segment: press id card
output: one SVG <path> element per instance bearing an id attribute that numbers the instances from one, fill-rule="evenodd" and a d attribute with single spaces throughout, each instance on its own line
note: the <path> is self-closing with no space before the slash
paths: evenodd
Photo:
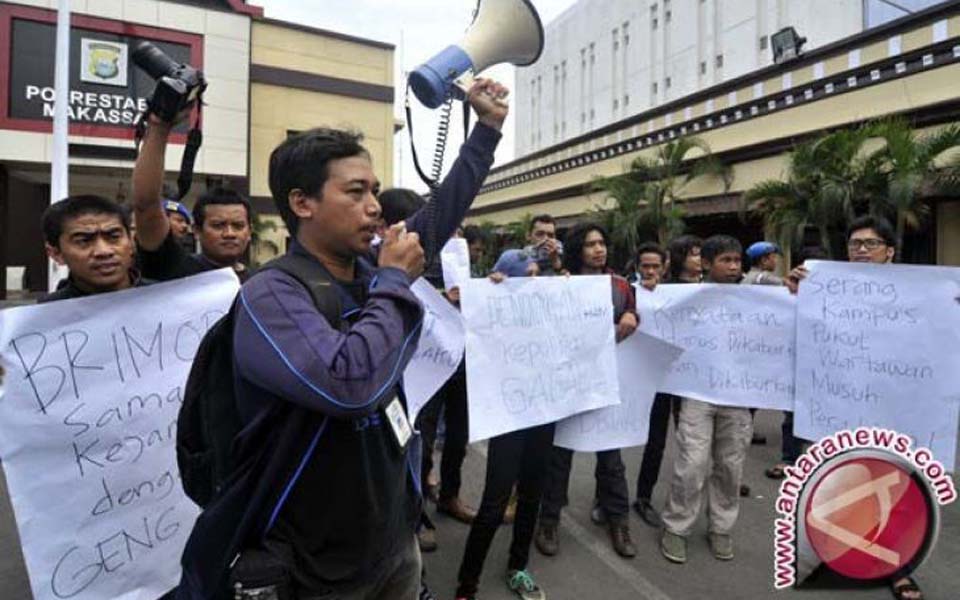
<path id="1" fill-rule="evenodd" d="M 385 414 L 400 448 L 403 449 L 412 436 L 412 429 L 403 406 L 398 398 L 394 398 L 385 409 Z"/>

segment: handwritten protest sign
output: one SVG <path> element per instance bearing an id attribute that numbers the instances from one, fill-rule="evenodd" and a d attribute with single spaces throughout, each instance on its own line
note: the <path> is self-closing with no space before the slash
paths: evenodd
<path id="1" fill-rule="evenodd" d="M 660 339 L 638 331 L 616 346 L 617 365 L 621 400 L 620 404 L 575 415 L 557 423 L 554 441 L 555 445 L 578 451 L 600 451 L 644 445 L 648 442 L 650 412 L 657 388 L 665 377 L 670 364 L 682 354 L 683 350 Z"/>
<path id="2" fill-rule="evenodd" d="M 465 238 L 451 238 L 443 247 L 440 254 L 443 277 L 445 289 L 449 290 L 455 287 L 459 287 L 463 281 L 471 278 L 469 247 Z"/>
<path id="3" fill-rule="evenodd" d="M 637 293 L 638 310 L 641 315 L 641 329 L 683 348 L 685 352 L 672 366 L 659 390 L 720 405 L 791 410 L 793 405 L 795 336 L 795 300 L 785 288 L 720 284 L 675 284 L 657 286 L 654 293 Z"/>
<path id="4" fill-rule="evenodd" d="M 485 279 L 470 279 L 462 285 L 462 309 L 467 329 L 466 340 L 469 429 L 471 441 L 556 421 L 574 414 L 619 403 L 610 278 L 606 275 L 541 278 L 513 278 L 497 285 Z"/>
<path id="5" fill-rule="evenodd" d="M 0 312 L 0 355 L 6 374 L 0 394 L 0 450 L 34 597 L 39 600 L 70 598 L 85 600 L 154 600 L 175 585 L 179 578 L 179 558 L 198 510 L 182 492 L 175 454 L 176 421 L 186 378 L 203 333 L 227 311 L 239 285 L 232 271 L 223 270 L 154 286 Z"/>
<path id="6" fill-rule="evenodd" d="M 802 438 L 815 440 L 838 430 L 866 426 L 889 428 L 911 436 L 916 445 L 930 447 L 937 459 L 952 470 L 955 461 L 960 393 L 960 272 L 958 268 L 809 261 L 810 274 L 800 285 L 797 336 L 795 432 Z"/>
<path id="7" fill-rule="evenodd" d="M 458 311 L 424 279 L 420 278 L 413 283 L 411 289 L 424 306 L 424 319 L 418 346 L 404 373 L 403 382 L 410 422 L 415 423 L 418 413 L 429 400 L 455 372 L 462 358 L 465 344 L 463 319 Z"/>

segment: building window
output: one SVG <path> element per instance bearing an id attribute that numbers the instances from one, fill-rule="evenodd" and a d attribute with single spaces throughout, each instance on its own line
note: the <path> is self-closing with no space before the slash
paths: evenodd
<path id="1" fill-rule="evenodd" d="M 614 54 L 618 51 L 619 47 L 619 38 L 617 29 L 612 29 L 612 42 Z"/>
<path id="2" fill-rule="evenodd" d="M 619 100 L 616 98 L 614 98 L 613 101 L 613 109 L 614 111 L 618 110 L 619 106 Z"/>
<path id="3" fill-rule="evenodd" d="M 701 61 L 700 64 L 700 74 L 704 76 L 707 72 L 707 65 L 706 61 Z"/>
<path id="4" fill-rule="evenodd" d="M 666 89 L 670 89 L 672 84 L 671 76 L 670 78 L 669 76 L 665 78 L 665 87 Z"/>
<path id="5" fill-rule="evenodd" d="M 625 47 L 629 45 L 630 38 L 629 33 L 629 22 L 624 22 L 622 25 L 622 30 L 623 44 Z"/>
<path id="6" fill-rule="evenodd" d="M 652 30 L 656 30 L 658 27 L 657 4 L 654 4 L 650 6 L 651 28 Z"/>
<path id="7" fill-rule="evenodd" d="M 655 95 L 658 93 L 658 84 L 655 80 L 652 84 L 651 91 L 652 89 L 652 94 Z"/>
<path id="8" fill-rule="evenodd" d="M 715 64 L 716 68 L 722 68 L 723 66 L 724 58 L 722 54 L 720 54 L 715 56 Z"/>
<path id="9" fill-rule="evenodd" d="M 759 44 L 759 48 L 762 52 L 768 48 L 768 36 L 765 35 L 760 37 Z"/>
<path id="10" fill-rule="evenodd" d="M 670 0 L 664 0 L 664 23 L 666 24 L 671 22 L 672 16 L 672 12 L 671 7 Z"/>
<path id="11" fill-rule="evenodd" d="M 629 102 L 630 98 L 629 94 L 625 94 L 623 100 L 623 106 L 625 107 L 629 105 Z"/>
<path id="12" fill-rule="evenodd" d="M 590 43 L 589 47 L 590 53 L 590 61 L 591 65 L 595 63 L 595 45 L 594 43 Z"/>

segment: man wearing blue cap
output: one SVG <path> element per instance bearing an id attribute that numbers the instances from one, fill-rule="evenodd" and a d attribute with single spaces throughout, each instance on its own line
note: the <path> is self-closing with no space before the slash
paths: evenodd
<path id="1" fill-rule="evenodd" d="M 741 283 L 746 284 L 777 285 L 783 285 L 783 280 L 775 274 L 778 266 L 779 259 L 782 254 L 780 247 L 772 242 L 760 241 L 749 246 L 746 253 L 750 261 L 751 267 Z"/>
<path id="2" fill-rule="evenodd" d="M 164 199 L 163 206 L 168 218 L 170 229 L 170 233 L 187 253 L 191 253 L 195 252 L 195 238 L 192 232 L 192 218 L 189 210 L 183 203 L 170 199 Z"/>

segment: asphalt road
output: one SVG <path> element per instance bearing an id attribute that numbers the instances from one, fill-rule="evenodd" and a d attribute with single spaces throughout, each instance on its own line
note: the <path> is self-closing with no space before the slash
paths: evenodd
<path id="1" fill-rule="evenodd" d="M 592 454 L 576 454 L 570 489 L 570 506 L 565 510 L 560 531 L 561 553 L 549 559 L 532 550 L 530 568 L 551 600 L 636 600 L 709 599 L 726 600 L 780 598 L 787 600 L 874 599 L 893 598 L 886 587 L 836 589 L 824 587 L 776 592 L 773 587 L 773 541 L 774 499 L 777 483 L 765 478 L 762 471 L 779 457 L 779 414 L 762 410 L 757 417 L 757 430 L 768 436 L 768 446 L 751 446 L 745 471 L 745 482 L 752 487 L 753 496 L 743 500 L 735 535 L 736 557 L 731 563 L 714 560 L 705 541 L 706 525 L 703 518 L 690 540 L 688 562 L 681 566 L 670 564 L 658 552 L 658 533 L 631 514 L 631 527 L 639 555 L 633 560 L 622 559 L 612 551 L 605 530 L 591 523 L 589 514 L 594 488 Z M 931 559 L 915 575 L 929 600 L 955 600 L 960 597 L 960 504 L 956 503 L 943 509 L 940 536 Z M 425 556 L 429 584 L 439 599 L 452 599 L 468 527 L 436 514 L 440 550 Z M 29 600 L 31 596 L 5 486 L 0 481 L 0 600 Z M 487 560 L 480 592 L 483 600 L 506 600 L 514 597 L 503 584 L 510 534 L 509 527 L 501 527 Z M 482 491 L 485 462 L 484 445 L 471 446 L 464 469 L 464 499 L 475 507 Z M 643 449 L 631 449 L 623 451 L 632 495 Z M 671 438 L 654 501 L 662 507 L 669 469 L 675 451 Z"/>

